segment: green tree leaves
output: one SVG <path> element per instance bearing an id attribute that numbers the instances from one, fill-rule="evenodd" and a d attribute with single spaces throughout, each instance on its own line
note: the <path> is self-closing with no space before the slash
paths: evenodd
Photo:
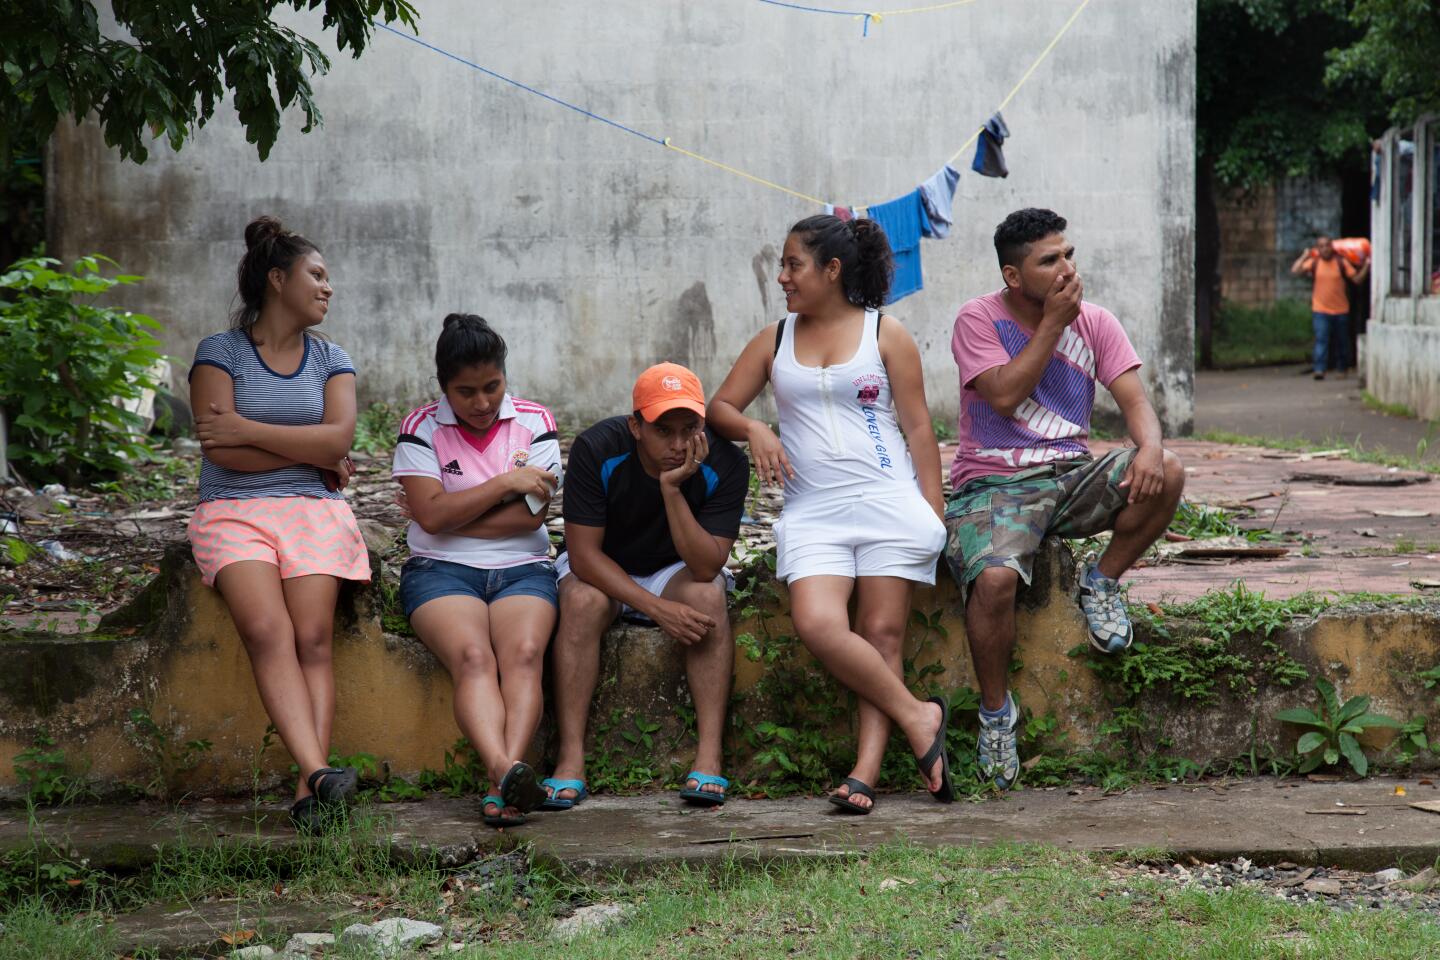
<path id="1" fill-rule="evenodd" d="M 44 143 L 62 117 L 78 121 L 94 110 L 106 143 L 137 163 L 146 160 L 150 137 L 164 137 L 175 150 L 210 118 L 229 90 L 248 138 L 263 161 L 279 136 L 282 110 L 298 104 L 307 132 L 323 122 L 310 85 L 311 76 L 328 71 L 331 62 L 314 42 L 271 20 L 277 9 L 321 10 L 322 29 L 334 32 L 338 48 L 358 57 L 368 44 L 375 19 L 414 27 L 418 13 L 408 0 L 259 0 L 250 4 L 217 0 L 115 0 L 111 5 L 120 30 L 104 29 L 91 0 L 0 0 L 0 157 L 0 166 L 8 165 L 14 144 Z"/>

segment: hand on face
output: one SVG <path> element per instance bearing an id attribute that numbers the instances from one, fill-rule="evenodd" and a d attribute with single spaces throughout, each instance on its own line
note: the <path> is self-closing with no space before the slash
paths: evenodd
<path id="1" fill-rule="evenodd" d="M 682 464 L 672 469 L 662 472 L 659 479 L 662 484 L 677 488 L 693 475 L 708 456 L 709 450 L 708 439 L 704 430 L 698 429 L 688 442 L 688 455 Z"/>
<path id="2" fill-rule="evenodd" d="M 1062 326 L 1069 326 L 1078 317 L 1083 297 L 1083 282 L 1078 272 L 1062 272 L 1056 274 L 1046 294 L 1042 322 L 1048 322 Z"/>

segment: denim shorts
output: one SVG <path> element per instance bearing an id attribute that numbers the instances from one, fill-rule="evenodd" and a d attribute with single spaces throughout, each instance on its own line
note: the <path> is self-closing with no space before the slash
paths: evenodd
<path id="1" fill-rule="evenodd" d="M 554 564 L 548 560 L 497 569 L 487 569 L 426 557 L 411 557 L 401 568 L 400 599 L 407 618 L 428 601 L 445 596 L 469 596 L 488 604 L 511 596 L 531 596 L 545 599 L 558 608 L 558 594 Z"/>

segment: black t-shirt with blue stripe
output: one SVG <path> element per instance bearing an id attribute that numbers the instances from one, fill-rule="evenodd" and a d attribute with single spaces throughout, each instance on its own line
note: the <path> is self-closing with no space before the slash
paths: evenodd
<path id="1" fill-rule="evenodd" d="M 636 451 L 636 444 L 624 415 L 599 421 L 577 437 L 570 451 L 564 488 L 563 515 L 566 524 L 605 527 L 601 551 L 632 575 L 647 576 L 681 559 L 671 535 L 659 480 L 646 473 Z M 714 536 L 737 538 L 749 484 L 749 460 L 735 444 L 720 438 L 706 428 L 710 452 L 702 465 L 680 488 L 699 525 Z"/>
<path id="2" fill-rule="evenodd" d="M 239 329 L 208 336 L 199 343 L 191 369 L 205 364 L 226 371 L 234 382 L 235 412 L 249 420 L 282 426 L 305 426 L 323 423 L 325 385 L 336 374 L 356 373 L 349 355 L 341 348 L 328 341 L 306 334 L 304 355 L 298 369 L 290 375 L 280 375 L 266 365 L 248 334 Z M 199 484 L 199 501 L 303 496 L 343 500 L 342 493 L 326 489 L 319 467 L 300 464 L 265 471 L 247 472 L 220 467 L 207 457 L 202 462 Z"/>

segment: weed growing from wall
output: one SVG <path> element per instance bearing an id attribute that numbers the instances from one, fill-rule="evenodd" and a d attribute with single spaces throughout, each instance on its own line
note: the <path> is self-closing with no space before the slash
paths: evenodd
<path id="1" fill-rule="evenodd" d="M 149 709 L 135 708 L 129 712 L 129 721 L 126 728 L 127 736 L 140 752 L 148 767 L 148 777 L 144 783 L 132 785 L 143 795 L 163 802 L 171 800 L 181 775 L 194 769 L 203 757 L 212 747 L 212 741 L 205 739 L 179 740 L 173 729 L 161 726 L 152 717 Z"/>
<path id="2" fill-rule="evenodd" d="M 40 806 L 61 805 L 74 802 L 92 795 L 82 776 L 71 775 L 63 748 L 57 749 L 56 741 L 44 729 L 35 735 L 31 745 L 13 758 L 12 765 L 19 785 L 25 790 L 27 802 Z"/>

